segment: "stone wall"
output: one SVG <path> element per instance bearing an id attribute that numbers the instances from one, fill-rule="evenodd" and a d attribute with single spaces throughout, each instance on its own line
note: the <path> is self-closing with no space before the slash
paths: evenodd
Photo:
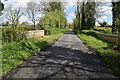
<path id="1" fill-rule="evenodd" d="M 118 43 L 118 35 L 109 34 L 101 33 L 95 33 L 98 35 L 96 36 L 103 40 L 116 44 Z"/>
<path id="2" fill-rule="evenodd" d="M 26 34 L 27 38 L 32 38 L 37 37 L 44 36 L 44 30 L 35 30 L 31 31 L 28 31 L 27 36 Z"/>

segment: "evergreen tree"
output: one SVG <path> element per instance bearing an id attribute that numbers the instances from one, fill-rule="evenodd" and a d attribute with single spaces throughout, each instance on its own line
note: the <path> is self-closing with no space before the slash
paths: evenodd
<path id="1" fill-rule="evenodd" d="M 74 19 L 74 29 L 80 29 L 80 12 L 79 3 L 77 1 L 77 10 L 75 11 L 76 17 L 76 19 Z"/>
<path id="2" fill-rule="evenodd" d="M 95 2 L 88 2 L 86 5 L 86 29 L 88 29 L 88 30 L 93 28 L 95 25 L 95 17 L 94 16 L 96 11 L 95 10 Z"/>
<path id="3" fill-rule="evenodd" d="M 113 9 L 112 7 L 113 18 L 112 16 L 113 21 L 112 28 L 112 32 L 113 34 L 117 32 L 117 28 L 116 24 L 117 14 L 118 16 L 117 11 L 117 2 L 112 2 L 112 5 Z"/>
<path id="4" fill-rule="evenodd" d="M 78 4 L 77 7 L 77 24 L 78 28 L 76 29 L 80 29 L 80 9 Z"/>
<path id="5" fill-rule="evenodd" d="M 86 25 L 85 20 L 85 2 L 83 2 L 82 5 L 81 11 L 82 15 L 81 24 L 81 29 L 84 30 L 85 28 L 85 23 Z"/>
<path id="6" fill-rule="evenodd" d="M 120 52 L 120 1 L 118 2 L 117 3 L 117 12 L 118 16 L 117 20 L 118 26 L 118 48 Z"/>
<path id="7" fill-rule="evenodd" d="M 78 29 L 82 30 L 87 29 L 92 29 L 95 25 L 95 20 L 96 20 L 94 16 L 95 16 L 96 10 L 95 9 L 96 3 L 94 2 L 80 2 L 82 3 L 77 2 L 77 8 L 76 15 L 76 19 L 73 20 L 77 22 L 74 22 L 74 29 Z"/>

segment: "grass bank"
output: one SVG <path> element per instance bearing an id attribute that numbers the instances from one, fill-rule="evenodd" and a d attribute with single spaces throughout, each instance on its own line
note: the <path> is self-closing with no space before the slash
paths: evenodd
<path id="1" fill-rule="evenodd" d="M 107 47 L 111 46 L 111 44 L 106 42 L 103 42 L 103 41 L 96 38 L 92 36 L 89 36 L 85 34 L 81 33 L 82 34 L 77 34 L 77 35 L 85 44 L 93 49 L 98 52 L 103 59 L 106 64 L 114 71 L 118 73 L 120 76 L 120 52 L 110 49 L 107 49 Z"/>
<path id="2" fill-rule="evenodd" d="M 103 33 L 112 34 L 112 28 L 110 27 L 94 27 L 93 31 L 94 30 L 100 32 L 98 33 Z M 117 34 L 116 32 L 115 34 Z"/>
<path id="3" fill-rule="evenodd" d="M 41 37 L 33 38 L 25 40 L 18 42 L 11 42 L 6 44 L 2 46 L 2 55 L 1 53 L 2 57 L 2 74 L 6 74 L 8 72 L 13 68 L 14 68 L 18 65 L 22 63 L 24 59 L 25 59 L 31 55 L 35 55 L 37 51 L 41 50 L 42 49 L 49 44 L 54 40 L 63 35 L 61 34 L 63 33 L 57 33 L 59 34 L 55 34 Z"/>

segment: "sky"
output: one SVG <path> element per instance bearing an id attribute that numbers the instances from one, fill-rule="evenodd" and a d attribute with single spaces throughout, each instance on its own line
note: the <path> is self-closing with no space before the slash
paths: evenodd
<path id="1" fill-rule="evenodd" d="M 96 25 L 99 25 L 97 21 L 101 22 L 105 21 L 109 24 L 112 24 L 112 11 L 111 2 L 110 4 L 111 0 L 97 0 L 100 1 L 105 1 L 109 2 L 105 5 L 98 8 L 96 9 L 99 11 L 103 11 L 102 15 L 104 16 L 102 16 L 98 18 L 97 17 Z M 77 0 L 63 0 L 68 3 L 66 4 L 65 8 L 66 6 L 66 10 L 64 10 L 66 14 L 67 21 L 70 25 L 72 23 L 74 18 L 75 18 L 75 12 L 76 8 L 75 4 Z M 0 1 L 3 2 L 5 4 L 5 8 L 8 4 L 10 4 L 14 5 L 14 8 L 19 8 L 19 7 L 23 9 L 23 11 L 26 7 L 27 2 L 32 1 L 30 0 L 10 0 L 6 1 L 2 0 Z M 23 21 L 28 21 L 30 24 L 31 22 L 26 16 L 22 16 L 20 19 L 20 23 L 25 22 Z M 41 17 L 42 17 L 42 14 L 41 13 L 36 16 Z M 41 1 L 37 0 L 33 0 L 38 3 Z M 44 1 L 48 1 L 46 0 L 41 0 Z M 55 0 L 51 0 L 53 1 Z"/>

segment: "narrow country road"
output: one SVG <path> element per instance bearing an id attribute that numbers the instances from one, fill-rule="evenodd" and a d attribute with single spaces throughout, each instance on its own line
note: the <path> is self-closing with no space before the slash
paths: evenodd
<path id="1" fill-rule="evenodd" d="M 118 76 L 112 71 L 112 70 L 108 68 L 98 55 L 91 53 L 89 50 L 82 42 L 72 31 L 68 31 L 53 45 L 47 50 L 46 51 L 42 51 L 38 54 L 40 55 L 33 56 L 33 58 L 32 58 L 21 66 L 19 70 L 10 77 L 14 78 L 49 78 L 114 78 Z"/>

